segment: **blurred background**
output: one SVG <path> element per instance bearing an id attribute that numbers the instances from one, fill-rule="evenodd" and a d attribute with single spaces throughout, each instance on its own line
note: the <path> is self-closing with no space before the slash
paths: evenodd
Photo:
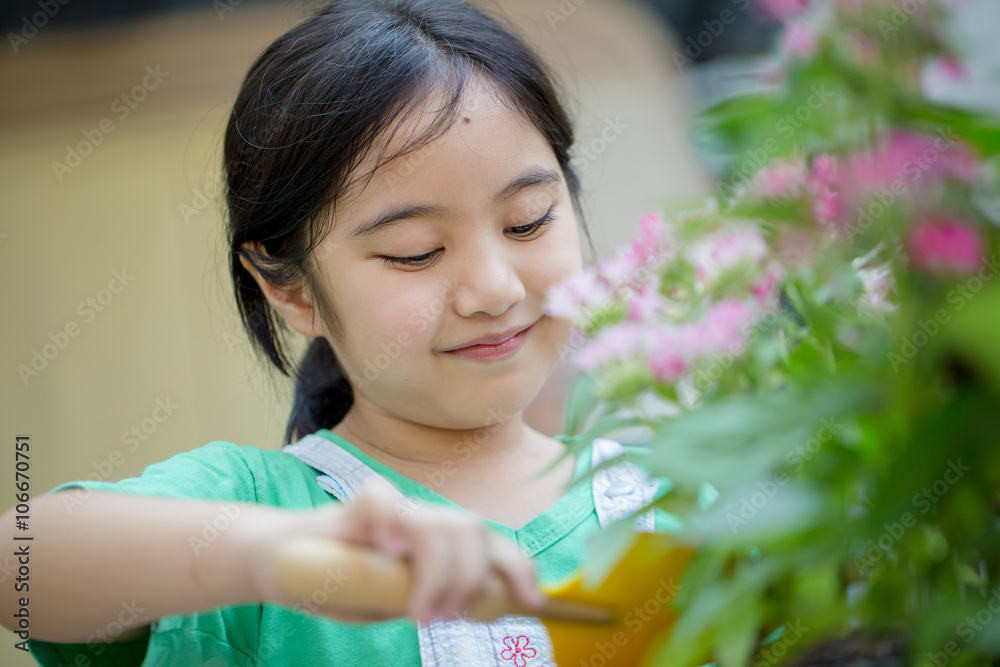
<path id="1" fill-rule="evenodd" d="M 85 478 L 115 480 L 140 474 L 147 465 L 214 440 L 280 448 L 292 396 L 292 381 L 275 374 L 253 355 L 237 318 L 226 261 L 218 167 L 222 134 L 233 98 L 248 67 L 262 48 L 321 4 L 315 0 L 76 0 L 6 0 L 0 7 L 0 91 L 0 274 L 5 325 L 0 384 L 0 421 L 8 445 L 0 463 L 0 478 L 13 482 L 14 435 L 31 435 L 31 491 L 38 496 L 65 480 Z M 579 133 L 575 165 L 582 176 L 586 217 L 600 257 L 634 237 L 638 216 L 651 210 L 699 199 L 713 187 L 689 143 L 690 116 L 701 107 L 739 87 L 753 84 L 774 29 L 756 20 L 747 0 L 493 0 L 479 3 L 511 18 L 559 76 Z M 575 374 L 561 366 L 526 415 L 530 423 L 550 436 L 560 431 L 565 391 Z M 13 647 L 15 636 L 4 630 L 0 665 L 29 665 L 35 662 Z M 0 550 L 0 588 L 10 595 L 13 561 L 7 548 Z M 986 46 L 991 22 L 971 20 L 968 27 Z"/>

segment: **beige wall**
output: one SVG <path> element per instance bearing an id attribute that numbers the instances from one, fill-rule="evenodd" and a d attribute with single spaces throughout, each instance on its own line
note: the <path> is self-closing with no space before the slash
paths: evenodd
<path id="1" fill-rule="evenodd" d="M 296 20 L 296 12 L 238 6 L 221 19 L 212 11 L 81 33 L 42 31 L 15 55 L 7 48 L 0 62 L 0 278 L 5 319 L 0 380 L 0 419 L 5 445 L 0 461 L 4 510 L 13 504 L 14 436 L 30 434 L 32 493 L 40 495 L 62 481 L 94 475 L 112 480 L 139 474 L 147 464 L 218 439 L 278 448 L 290 405 L 291 382 L 273 379 L 252 354 L 237 322 L 227 271 L 219 199 L 213 196 L 221 134 L 234 93 L 253 56 Z M 705 180 L 689 161 L 683 115 L 684 92 L 678 88 L 668 42 L 650 16 L 624 2 L 590 0 L 552 29 L 544 12 L 558 10 L 559 2 L 501 2 L 524 27 L 528 38 L 566 75 L 581 140 L 591 141 L 610 118 L 628 126 L 583 173 L 591 230 L 603 255 L 632 236 L 637 216 L 665 198 L 705 191 Z M 535 424 L 551 433 L 558 429 L 563 387 L 555 381 L 531 412 Z M 52 162 L 66 162 L 66 147 L 85 141 L 84 131 L 101 141 L 68 173 L 56 174 Z M 0 631 L 0 665 L 34 664 L 13 647 L 14 635 Z M 112 103 L 146 78 L 147 97 L 123 118 L 123 106 Z M 54 356 L 38 374 L 22 381 L 17 366 L 31 366 L 35 350 Z M 11 548 L 0 548 L 0 586 L 10 595 Z M 141 442 L 121 440 L 127 431 L 145 426 L 151 431 Z M 176 406 L 162 423 L 154 422 L 159 402 Z M 146 67 L 169 73 L 156 84 Z M 123 287 L 113 279 L 116 271 L 132 276 Z M 196 210 L 186 220 L 181 206 Z"/>

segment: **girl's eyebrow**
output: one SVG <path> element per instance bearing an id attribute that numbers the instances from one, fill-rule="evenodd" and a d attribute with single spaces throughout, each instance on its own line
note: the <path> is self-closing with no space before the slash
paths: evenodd
<path id="1" fill-rule="evenodd" d="M 447 211 L 446 207 L 434 206 L 393 205 L 379 215 L 349 233 L 348 238 L 353 239 L 372 236 L 399 222 L 410 219 L 427 218 L 436 216 L 443 217 Z M 542 185 L 553 185 L 561 182 L 561 176 L 555 171 L 538 166 L 531 166 L 498 191 L 493 197 L 494 205 L 499 206 L 527 187 Z"/>

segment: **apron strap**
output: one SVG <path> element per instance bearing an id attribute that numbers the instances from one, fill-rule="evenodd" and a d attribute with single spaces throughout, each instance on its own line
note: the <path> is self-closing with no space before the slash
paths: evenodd
<path id="1" fill-rule="evenodd" d="M 352 502 L 367 481 L 372 480 L 387 485 L 397 495 L 402 496 L 398 489 L 354 455 L 335 443 L 314 434 L 305 436 L 295 443 L 285 446 L 282 450 L 295 456 L 310 466 L 325 473 L 316 477 L 317 484 L 345 504 Z"/>
<path id="2" fill-rule="evenodd" d="M 652 502 L 659 483 L 651 479 L 631 462 L 623 460 L 594 474 L 592 486 L 594 501 L 600 524 L 604 527 L 626 515 L 636 511 Z M 614 440 L 599 438 L 592 441 L 591 467 L 595 468 L 602 462 L 616 458 L 625 454 L 623 446 Z M 651 509 L 633 518 L 633 522 L 638 532 L 654 532 L 654 515 Z"/>

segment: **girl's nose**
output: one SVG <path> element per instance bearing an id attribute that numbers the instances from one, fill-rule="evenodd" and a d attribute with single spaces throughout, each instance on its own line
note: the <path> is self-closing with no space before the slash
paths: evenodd
<path id="1" fill-rule="evenodd" d="M 479 253 L 471 253 L 463 259 L 456 281 L 455 309 L 461 315 L 467 317 L 483 312 L 493 316 L 501 315 L 512 306 L 525 298 L 526 290 L 516 266 L 503 248 L 494 247 Z"/>

